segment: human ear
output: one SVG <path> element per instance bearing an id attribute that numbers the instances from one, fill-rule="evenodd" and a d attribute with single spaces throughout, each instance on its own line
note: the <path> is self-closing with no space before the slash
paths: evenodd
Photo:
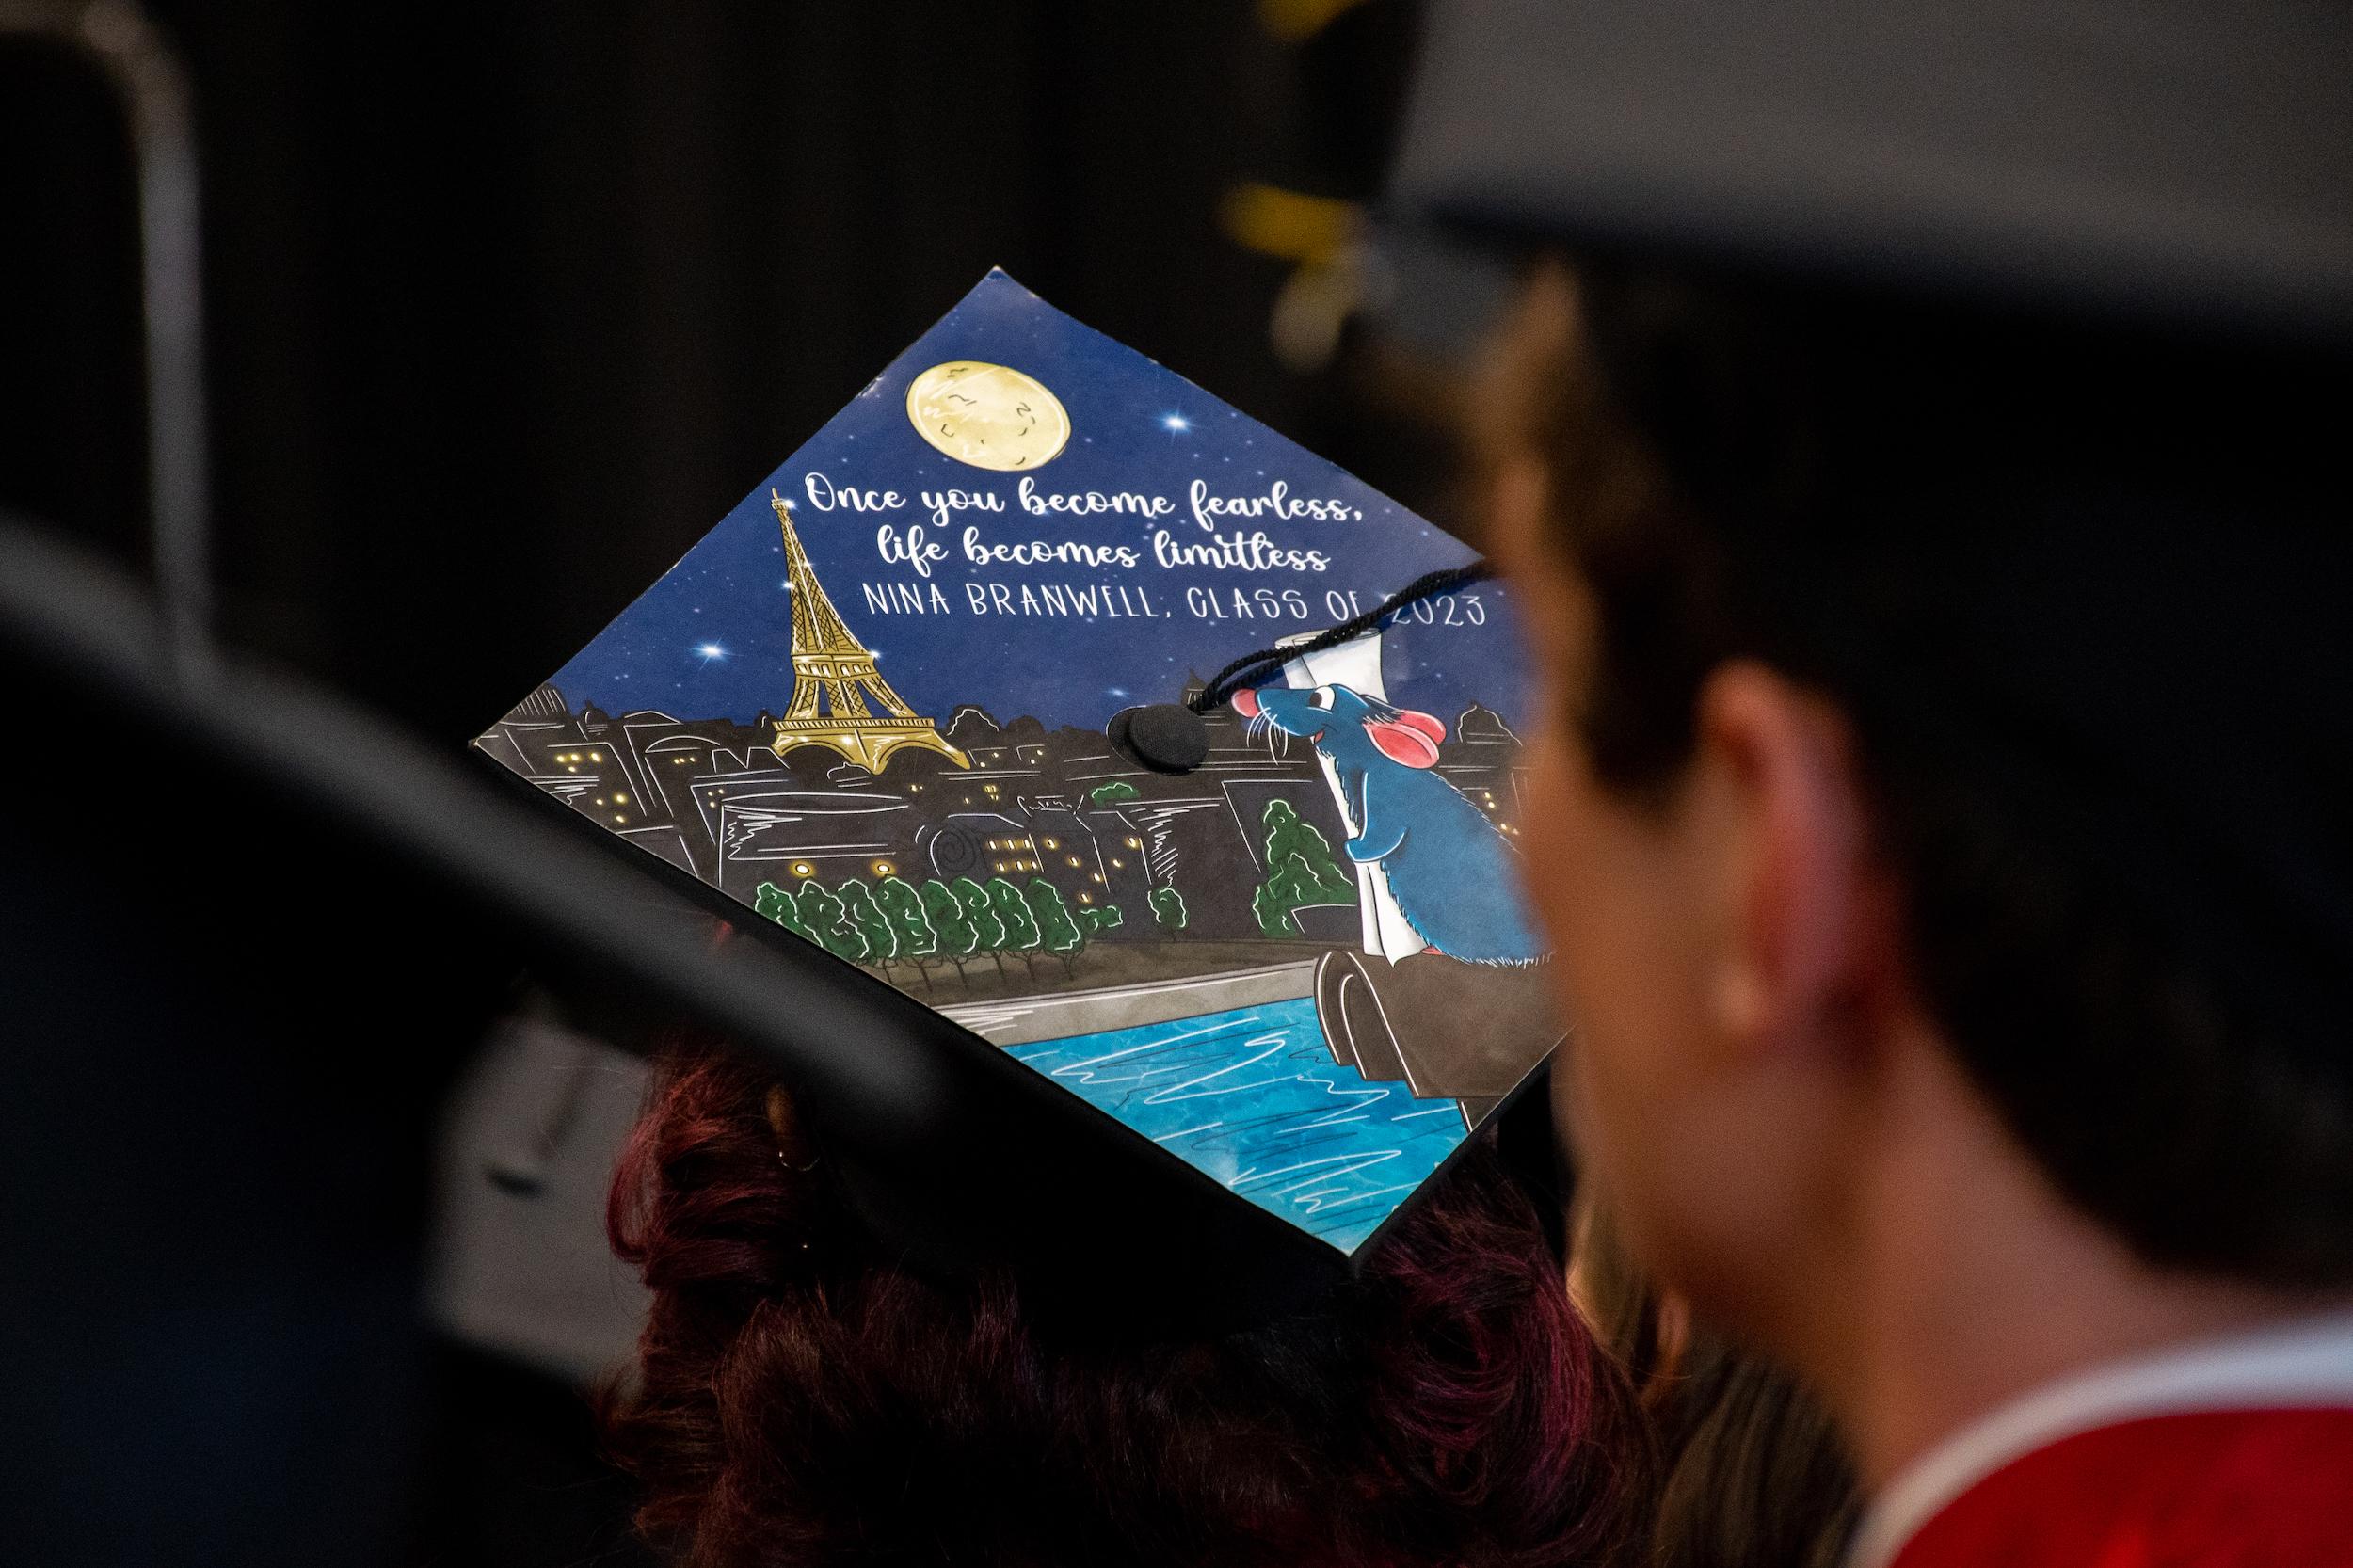
<path id="1" fill-rule="evenodd" d="M 1867 808 L 1849 726 L 1832 703 L 1761 664 L 1738 660 L 1720 667 L 1704 683 L 1697 709 L 1699 778 L 1712 821 L 1720 930 L 1712 1003 L 1728 1036 L 1762 1048 L 1838 1049 L 1846 1044 L 1849 1005 L 1875 966 L 1879 902 L 1867 852 Z"/>

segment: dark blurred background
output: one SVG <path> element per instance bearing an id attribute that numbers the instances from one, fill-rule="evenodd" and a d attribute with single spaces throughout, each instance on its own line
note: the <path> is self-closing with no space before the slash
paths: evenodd
<path id="1" fill-rule="evenodd" d="M 227 636 L 319 674 L 452 742 L 479 731 L 594 632 L 991 265 L 1378 484 L 1413 489 L 1428 458 L 1395 428 L 1366 424 L 1345 361 L 1316 342 L 1328 276 L 1290 289 L 1290 363 L 1277 348 L 1277 300 L 1345 240 L 1349 201 L 1372 190 L 1387 149 L 1412 31 L 1411 7 L 1389 0 L 1225 0 L 1156 8 L 1012 0 L 980 10 L 947 4 L 486 3 L 444 9 L 359 0 L 157 0 L 149 8 L 192 74 L 201 140 L 219 580 Z M 0 499 L 136 559 L 144 493 L 129 155 L 93 72 L 66 55 L 9 43 L 0 61 L 0 211 L 9 215 L 0 312 Z"/>
<path id="2" fill-rule="evenodd" d="M 328 682 L 455 748 L 531 690 L 991 265 L 1417 506 L 1443 498 L 1442 431 L 1408 355 L 1366 330 L 1357 206 L 1376 187 L 1398 110 L 1415 18 L 1402 0 L 1209 0 L 1177 8 L 1006 0 L 983 10 L 943 4 L 487 1 L 440 9 L 366 0 L 153 0 L 148 8 L 190 73 L 200 145 L 217 592 L 223 638 Z M 544 1040 L 515 1045 L 484 1070 L 587 1101 L 474 1106 L 445 1156 L 459 1246 L 512 1255 L 519 1226 L 561 1256 L 540 1287 L 586 1280 L 586 1321 L 539 1323 L 531 1288 L 440 1264 L 428 1462 L 410 1486 L 408 1560 L 428 1564 L 633 1562 L 626 1487 L 598 1462 L 583 1395 L 632 1300 L 597 1272 L 593 1194 L 636 1088 L 626 1064 Z M 146 488 L 136 234 L 129 148 L 97 70 L 64 49 L 0 40 L 0 503 L 143 570 Z M 558 1125 L 572 1138 L 568 1169 L 499 1190 L 483 1169 Z"/>

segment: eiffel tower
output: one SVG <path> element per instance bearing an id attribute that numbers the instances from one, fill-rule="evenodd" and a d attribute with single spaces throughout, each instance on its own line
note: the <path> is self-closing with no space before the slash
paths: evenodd
<path id="1" fill-rule="evenodd" d="M 879 776 L 891 755 L 909 747 L 937 751 L 961 767 L 970 767 L 969 760 L 939 734 L 933 720 L 916 714 L 878 672 L 875 658 L 848 629 L 818 580 L 796 534 L 785 501 L 772 488 L 772 504 L 780 524 L 792 594 L 792 649 L 795 686 L 786 716 L 774 722 L 776 736 L 770 747 L 780 757 L 798 746 L 814 745 L 828 748 Z"/>

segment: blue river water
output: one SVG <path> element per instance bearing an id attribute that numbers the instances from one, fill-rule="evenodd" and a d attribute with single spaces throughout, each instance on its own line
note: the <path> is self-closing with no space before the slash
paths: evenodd
<path id="1" fill-rule="evenodd" d="M 1334 1061 L 1318 1027 L 1312 1000 L 1304 999 L 1008 1048 L 1010 1053 L 1256 1203 L 1345 1251 L 1353 1251 L 1467 1136 L 1457 1101 L 1414 1098 L 1401 1083 L 1378 1083 Z"/>

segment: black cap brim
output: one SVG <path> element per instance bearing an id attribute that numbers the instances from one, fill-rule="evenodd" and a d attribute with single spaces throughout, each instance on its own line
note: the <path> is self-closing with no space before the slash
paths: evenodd
<path id="1" fill-rule="evenodd" d="M 1930 7 L 1835 0 L 1792 8 L 1624 0 L 1447 0 L 1433 7 L 1389 199 L 1397 219 L 1777 269 L 1799 274 L 2295 336 L 2353 341 L 2353 9 L 2308 3 L 2220 8 L 2186 0 L 2120 7 L 2089 0 Z"/>

